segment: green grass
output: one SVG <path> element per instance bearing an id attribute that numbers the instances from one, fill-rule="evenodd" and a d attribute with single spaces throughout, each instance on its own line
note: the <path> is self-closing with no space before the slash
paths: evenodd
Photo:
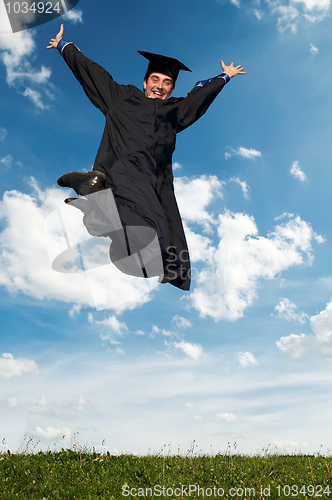
<path id="1" fill-rule="evenodd" d="M 33 499 L 44 500 L 105 499 L 178 498 L 182 499 L 187 498 L 233 498 L 237 499 L 262 498 L 278 499 L 291 498 L 309 499 L 318 498 L 332 498 L 332 458 L 317 454 L 312 456 L 300 454 L 289 455 L 273 454 L 254 456 L 226 453 L 213 456 L 188 454 L 184 456 L 149 455 L 145 456 L 99 454 L 78 449 L 30 453 L 4 454 L 0 455 L 0 498 L 9 500 L 18 499 Z"/>

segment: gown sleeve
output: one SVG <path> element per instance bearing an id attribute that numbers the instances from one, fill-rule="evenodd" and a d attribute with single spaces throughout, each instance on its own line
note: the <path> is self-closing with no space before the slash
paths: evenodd
<path id="1" fill-rule="evenodd" d="M 178 107 L 176 132 L 179 132 L 185 129 L 191 125 L 196 121 L 206 112 L 208 108 L 220 92 L 229 79 L 225 77 L 225 73 L 216 77 L 211 79 L 198 82 L 196 84 L 192 91 L 186 97 L 179 101 Z"/>
<path id="2" fill-rule="evenodd" d="M 85 93 L 91 102 L 104 114 L 106 113 L 121 94 L 123 86 L 116 83 L 111 76 L 103 67 L 84 56 L 78 48 L 72 43 L 65 42 L 60 51 L 65 61 L 79 82 L 82 86 Z"/>

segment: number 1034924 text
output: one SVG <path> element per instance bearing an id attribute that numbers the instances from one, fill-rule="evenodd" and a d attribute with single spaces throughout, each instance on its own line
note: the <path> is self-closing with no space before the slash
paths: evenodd
<path id="1" fill-rule="evenodd" d="M 37 14 L 35 13 L 42 14 L 52 14 L 55 12 L 59 14 L 59 15 L 63 13 L 63 10 L 59 2 L 53 4 L 52 2 L 25 2 L 27 1 L 21 2 L 16 1 L 12 2 L 5 3 L 6 8 L 8 14 L 25 14 L 32 13 Z"/>
<path id="2" fill-rule="evenodd" d="M 304 498 L 305 496 L 309 496 L 320 497 L 325 498 L 330 496 L 330 486 L 314 485 L 305 485 L 301 486 L 295 485 L 285 485 L 283 486 L 279 485 L 275 487 L 279 496 L 286 497 L 300 497 Z"/>

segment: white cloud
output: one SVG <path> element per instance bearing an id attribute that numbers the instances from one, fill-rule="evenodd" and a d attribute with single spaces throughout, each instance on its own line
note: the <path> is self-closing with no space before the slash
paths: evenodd
<path id="1" fill-rule="evenodd" d="M 180 336 L 178 333 L 171 330 L 167 330 L 163 328 L 159 328 L 158 326 L 154 325 L 152 325 L 151 330 L 150 332 L 146 332 L 142 330 L 137 330 L 134 334 L 139 336 L 143 336 L 147 334 L 150 338 L 156 338 L 157 335 L 161 335 L 161 336 L 170 338 L 171 337 L 179 338 Z M 182 326 L 181 325 L 181 321 L 179 321 L 179 325 L 176 326 L 184 328 L 191 325 L 190 321 L 190 325 L 187 325 L 186 320 L 185 321 L 183 317 L 184 322 Z M 171 345 L 167 343 L 165 339 L 165 345 Z M 179 316 L 175 318 L 180 318 Z"/>
<path id="2" fill-rule="evenodd" d="M 80 304 L 76 304 L 70 309 L 68 313 L 71 318 L 76 317 L 74 316 L 79 315 L 82 308 L 82 305 Z"/>
<path id="3" fill-rule="evenodd" d="M 262 156 L 261 152 L 252 148 L 248 149 L 243 147 L 240 147 L 238 150 L 237 154 L 241 157 L 248 159 L 253 159 L 257 157 L 261 157 Z"/>
<path id="4" fill-rule="evenodd" d="M 229 182 L 234 182 L 240 186 L 243 193 L 244 198 L 248 200 L 250 197 L 249 198 L 249 193 L 250 189 L 246 181 L 242 181 L 238 178 L 232 177 L 234 178 L 230 178 Z"/>
<path id="5" fill-rule="evenodd" d="M 29 373 L 38 374 L 39 372 L 36 362 L 28 359 L 24 359 L 20 358 L 16 360 L 11 353 L 4 353 L 0 361 L 0 378 L 7 380 L 17 376 L 21 376 Z"/>
<path id="6" fill-rule="evenodd" d="M 64 17 L 64 20 L 68 20 L 73 22 L 75 24 L 84 22 L 83 21 L 83 14 L 81 10 L 77 9 L 70 9 L 72 10 L 68 11 Z"/>
<path id="7" fill-rule="evenodd" d="M 195 408 L 195 406 L 194 405 L 190 403 L 187 403 L 186 402 L 185 407 L 190 408 Z"/>
<path id="8" fill-rule="evenodd" d="M 182 167 L 182 165 L 180 163 L 176 162 L 174 162 L 172 166 L 172 170 L 174 171 L 175 170 L 181 169 Z"/>
<path id="9" fill-rule="evenodd" d="M 63 360 L 63 353 L 55 357 L 49 368 L 39 380 L 38 385 L 32 384 L 27 380 L 17 379 L 16 385 L 3 383 L 2 399 L 14 396 L 18 399 L 38 400 L 45 393 L 48 402 L 49 395 L 61 397 L 66 386 L 72 393 L 83 396 L 82 402 L 93 399 L 96 409 L 81 412 L 78 408 L 65 410 L 54 415 L 46 413 L 27 417 L 7 408 L 0 409 L 3 419 L 11 424 L 4 435 L 11 450 L 20 445 L 25 432 L 37 439 L 34 429 L 37 424 L 44 432 L 48 426 L 62 431 L 65 426 L 75 430 L 79 435 L 78 440 L 91 446 L 99 446 L 103 438 L 107 445 L 119 449 L 122 453 L 135 451 L 145 455 L 149 447 L 154 452 L 158 443 L 179 443 L 185 452 L 194 435 L 199 448 L 208 454 L 211 450 L 211 434 L 215 436 L 213 443 L 213 453 L 225 450 L 227 441 L 235 439 L 239 444 L 238 452 L 250 454 L 257 452 L 273 440 L 301 442 L 304 434 L 309 436 L 310 453 L 317 452 L 323 435 L 329 432 L 329 393 L 332 377 L 328 364 L 320 371 L 311 359 L 298 365 L 295 370 L 281 359 L 275 364 L 272 358 L 253 369 L 247 368 L 245 374 L 236 368 L 237 363 L 232 349 L 224 345 L 210 353 L 207 362 L 194 361 L 181 354 L 166 358 L 160 352 L 126 359 L 106 358 L 102 360 L 87 353 L 86 362 L 71 356 Z M 164 419 L 162 426 L 158 425 L 171 403 L 172 409 L 172 418 Z M 194 420 L 193 415 L 203 417 L 206 424 L 199 430 L 201 422 Z M 304 417 L 301 429 L 298 425 L 299 411 Z M 49 442 L 44 440 L 39 446 L 47 449 Z M 128 400 L 133 411 L 128 412 Z M 230 421 L 230 414 L 238 418 Z M 128 436 L 128 428 L 134 431 Z M 84 382 L 84 393 L 80 392 Z M 196 409 L 185 404 L 191 403 Z M 51 407 L 58 409 L 53 402 Z"/>
<path id="10" fill-rule="evenodd" d="M 332 301 L 327 304 L 326 308 L 318 314 L 310 317 L 310 323 L 313 333 L 308 335 L 302 333 L 298 335 L 294 334 L 280 338 L 277 342 L 277 346 L 284 355 L 290 359 L 298 359 L 310 353 L 312 355 L 314 352 L 323 357 L 332 359 Z"/>
<path id="11" fill-rule="evenodd" d="M 181 215 L 187 222 L 197 222 L 206 225 L 214 222 L 213 217 L 207 212 L 206 207 L 216 198 L 222 198 L 223 182 L 213 175 L 207 176 L 204 175 L 193 179 L 182 177 L 175 178 L 175 192 L 178 204 L 180 208 Z"/>
<path id="12" fill-rule="evenodd" d="M 313 10 L 317 9 L 318 10 L 323 10 L 327 11 L 330 7 L 331 5 L 331 1 L 329 0 L 291 0 L 293 3 L 302 4 L 306 10 Z"/>
<path id="13" fill-rule="evenodd" d="M 317 22 L 323 20 L 329 13 L 331 6 L 331 0 L 266 0 L 262 2 L 255 0 L 250 1 L 252 2 L 240 2 L 240 0 L 228 0 L 234 5 L 239 8 L 245 8 L 252 12 L 258 20 L 261 20 L 265 14 L 263 10 L 263 5 L 266 5 L 271 14 L 277 16 L 277 24 L 278 30 L 282 32 L 288 30 L 295 33 L 301 21 Z M 218 0 L 221 3 L 227 0 Z"/>
<path id="14" fill-rule="evenodd" d="M 13 34 L 6 11 L 4 3 L 0 2 L 0 61 L 2 61 L 6 69 L 6 78 L 8 85 L 16 88 L 23 95 L 29 98 L 38 109 L 46 109 L 49 107 L 45 104 L 44 100 L 48 98 L 53 98 L 52 85 L 50 80 L 51 74 L 51 70 L 42 65 L 40 69 L 36 69 L 31 61 L 32 61 L 35 50 L 34 31 L 30 30 L 21 31 Z M 82 15 L 81 11 L 70 11 L 67 15 L 67 19 L 75 23 L 82 21 Z M 29 87 L 22 91 L 27 81 L 35 88 Z"/>
<path id="15" fill-rule="evenodd" d="M 18 405 L 17 399 L 15 398 L 10 398 L 7 402 L 8 407 L 12 408 L 16 408 Z"/>
<path id="16" fill-rule="evenodd" d="M 0 234 L 0 243 L 3 251 L 0 257 L 0 284 L 4 286 L 12 293 L 20 292 L 38 299 L 54 298 L 68 302 L 86 303 L 93 304 L 86 290 L 86 280 L 83 275 L 67 275 L 53 271 L 47 252 L 44 228 L 44 220 L 49 213 L 63 203 L 64 194 L 58 189 L 47 189 L 44 193 L 36 187 L 34 195 L 28 195 L 15 191 L 6 192 L 0 204 L 0 218 L 7 222 Z"/>
<path id="17" fill-rule="evenodd" d="M 313 258 L 311 245 L 314 240 L 321 242 L 320 238 L 313 230 L 310 224 L 296 217 L 286 223 L 278 225 L 267 237 L 259 236 L 257 227 L 253 218 L 246 214 L 225 211 L 219 218 L 218 234 L 220 241 L 217 247 L 210 247 L 205 267 L 198 275 L 196 287 L 190 296 L 193 307 L 199 311 L 202 317 L 210 316 L 216 320 L 236 320 L 243 316 L 243 312 L 253 301 L 256 296 L 257 281 L 261 278 L 273 279 L 290 267 L 306 263 L 311 264 Z"/>
<path id="18" fill-rule="evenodd" d="M 51 70 L 42 66 L 40 70 L 36 70 L 31 64 L 29 59 L 33 54 L 35 50 L 35 43 L 33 39 L 33 32 L 29 31 L 24 31 L 12 34 L 11 29 L 5 8 L 3 3 L 0 3 L 0 59 L 6 67 L 6 79 L 9 86 L 16 86 L 19 90 L 26 80 L 33 82 L 36 86 L 40 85 L 45 86 L 50 80 Z M 34 93 L 34 89 L 26 89 L 22 94 L 31 99 L 39 108 L 44 109 L 45 106 L 42 101 L 41 93 L 39 91 L 39 100 Z"/>
<path id="19" fill-rule="evenodd" d="M 171 344 L 175 349 L 179 349 L 180 350 L 187 356 L 195 360 L 198 360 L 203 357 L 203 350 L 201 346 L 197 344 L 192 344 L 183 340 L 180 342 L 175 342 Z"/>
<path id="20" fill-rule="evenodd" d="M 44 395 L 40 399 L 26 402 L 21 404 L 16 398 L 11 398 L 6 402 L 6 406 L 9 408 L 33 414 L 37 413 L 38 414 L 47 414 L 51 412 Z"/>
<path id="21" fill-rule="evenodd" d="M 95 321 L 91 313 L 89 313 L 88 317 L 88 321 L 104 327 L 108 330 L 107 333 L 100 334 L 100 338 L 105 341 L 108 340 L 112 344 L 121 344 L 115 337 L 120 337 L 122 338 L 124 334 L 128 329 L 127 325 L 123 322 L 120 322 L 115 315 L 110 316 L 103 320 Z M 124 352 L 120 348 L 117 348 L 115 352 L 122 353 Z"/>
<path id="22" fill-rule="evenodd" d="M 61 409 L 73 409 L 77 411 L 81 412 L 88 409 L 93 408 L 93 405 L 85 399 L 82 395 L 78 396 L 74 394 L 68 393 L 67 395 L 69 400 L 57 403 L 57 406 Z"/>
<path id="23" fill-rule="evenodd" d="M 113 334 L 112 333 L 108 333 L 106 334 L 100 334 L 100 338 L 104 341 L 109 341 L 111 345 L 116 345 L 115 351 L 118 352 L 118 347 L 121 343 L 121 342 L 115 339 Z"/>
<path id="24" fill-rule="evenodd" d="M 193 231 L 185 225 L 192 262 L 204 263 L 205 269 L 193 267 L 193 277 L 197 276 L 196 287 L 189 297 L 194 307 L 204 316 L 209 315 L 215 319 L 235 320 L 242 316 L 244 311 L 252 302 L 256 295 L 257 281 L 261 278 L 273 279 L 281 272 L 294 265 L 299 265 L 313 260 L 311 244 L 314 239 L 320 242 L 325 241 L 314 233 L 310 225 L 298 217 L 293 217 L 286 223 L 276 226 L 275 230 L 266 237 L 259 236 L 254 219 L 246 214 L 233 214 L 226 211 L 212 224 L 220 243 L 214 246 L 211 240 Z M 45 218 L 55 209 L 63 205 L 64 192 L 58 189 L 48 189 L 42 192 L 33 179 L 34 195 L 28 195 L 15 191 L 5 193 L 0 208 L 0 217 L 7 222 L 0 233 L 0 243 L 3 251 L 0 257 L 0 285 L 5 286 L 10 293 L 20 292 L 40 300 L 53 299 L 75 304 L 68 314 L 73 315 L 83 305 L 94 306 L 94 299 L 84 273 L 59 273 L 52 270 L 47 253 L 44 226 Z M 137 290 L 144 280 L 134 284 L 126 281 L 127 276 L 119 272 L 107 285 L 116 296 L 122 295 L 124 302 L 122 308 L 131 310 L 150 299 L 147 293 L 137 296 Z M 193 181 L 201 180 L 205 201 L 200 204 L 196 220 L 213 220 L 207 210 L 207 205 L 218 193 L 222 185 L 217 178 L 208 178 L 204 177 Z M 127 327 L 114 316 L 110 316 L 107 320 L 97 323 L 109 328 L 108 340 L 118 343 L 114 335 L 123 334 Z M 98 285 L 98 293 L 104 297 L 104 282 Z M 68 207 L 76 213 L 80 224 L 82 217 L 78 210 Z M 176 334 L 162 329 L 162 335 L 169 336 Z M 93 316 L 90 314 L 87 321 L 94 322 Z M 186 195 L 181 202 L 186 201 Z"/>
<path id="25" fill-rule="evenodd" d="M 324 345 L 327 349 L 326 350 L 330 356 L 331 354 L 330 348 L 332 345 L 332 301 L 327 304 L 325 309 L 318 314 L 311 317 L 310 319 L 310 323 L 313 331 L 316 336 L 318 341 L 324 352 Z"/>
<path id="26" fill-rule="evenodd" d="M 318 22 L 323 20 L 328 14 L 327 12 L 329 11 L 320 11 L 322 12 L 313 11 L 317 13 L 311 14 L 305 13 L 303 15 L 306 20 L 313 23 L 314 22 Z"/>
<path id="27" fill-rule="evenodd" d="M 48 254 L 44 223 L 49 215 L 64 205 L 63 201 L 67 193 L 59 189 L 52 189 L 40 190 L 35 180 L 31 179 L 33 194 L 28 195 L 15 190 L 5 193 L 0 204 L 0 217 L 5 223 L 0 234 L 0 243 L 2 250 L 0 257 L 0 285 L 6 287 L 9 292 L 14 294 L 20 292 L 40 300 L 51 299 L 59 300 L 63 302 L 94 307 L 100 296 L 108 304 L 122 304 L 116 309 L 132 309 L 150 300 L 147 290 L 145 280 L 132 281 L 130 276 L 123 274 L 112 265 L 101 267 L 101 281 L 95 281 L 96 289 L 91 290 L 91 283 L 83 272 L 71 273 L 62 273 L 54 271 Z M 80 231 L 79 227 L 82 223 L 82 214 L 73 207 L 67 207 L 73 211 L 73 219 L 67 222 L 73 226 L 74 231 Z M 57 244 L 62 250 L 60 236 L 58 241 L 52 241 L 52 251 L 57 251 Z M 105 274 L 105 267 L 110 268 L 108 278 L 102 281 Z"/>
<path id="28" fill-rule="evenodd" d="M 256 9 L 253 9 L 253 12 L 257 19 L 260 20 L 263 18 L 264 14 L 264 12 L 260 10 Z"/>
<path id="29" fill-rule="evenodd" d="M 319 49 L 316 47 L 311 43 L 310 44 L 310 52 L 312 55 L 316 55 L 319 54 Z"/>
<path id="30" fill-rule="evenodd" d="M 320 21 L 328 15 L 331 5 L 331 0 L 290 0 L 289 3 L 284 0 L 265 0 L 272 14 L 276 14 L 278 17 L 277 23 L 278 29 L 282 32 L 288 29 L 294 33 L 297 31 L 298 26 L 302 19 L 312 22 Z"/>
<path id="31" fill-rule="evenodd" d="M 152 338 L 156 335 L 154 334 L 160 334 L 167 337 L 171 337 L 175 335 L 173 331 L 170 331 L 165 329 L 161 329 L 158 327 L 154 325 L 152 327 L 152 331 L 150 335 Z"/>
<path id="32" fill-rule="evenodd" d="M 237 417 L 235 414 L 231 413 L 220 413 L 216 414 L 216 419 L 220 421 L 229 422 L 231 422 L 237 419 Z"/>
<path id="33" fill-rule="evenodd" d="M 288 321 L 295 320 L 293 321 L 298 321 L 301 323 L 305 323 L 307 318 L 308 318 L 308 315 L 303 312 L 301 313 L 297 313 L 296 311 L 297 307 L 295 304 L 291 303 L 289 299 L 287 298 L 283 298 L 280 302 L 275 308 L 275 309 L 278 313 L 279 317 L 280 317 L 287 320 Z"/>
<path id="34" fill-rule="evenodd" d="M 240 148 L 236 149 L 231 148 L 231 152 L 226 152 L 225 154 L 225 158 L 226 160 L 235 155 L 239 156 L 242 158 L 251 160 L 262 156 L 261 152 L 252 148 L 248 149 L 244 147 L 238 147 Z"/>
<path id="35" fill-rule="evenodd" d="M 99 324 L 105 326 L 111 330 L 111 331 L 120 335 L 122 335 L 124 331 L 128 330 L 127 326 L 124 322 L 120 322 L 115 315 L 111 315 L 113 316 L 110 316 L 104 320 L 99 321 L 95 321 L 96 324 Z"/>
<path id="36" fill-rule="evenodd" d="M 287 217 L 290 219 L 290 218 L 294 218 L 294 213 L 292 213 L 284 212 L 284 213 L 280 215 L 275 217 L 274 220 L 280 220 Z"/>
<path id="37" fill-rule="evenodd" d="M 302 182 L 304 182 L 307 178 L 305 174 L 301 169 L 298 161 L 294 161 L 291 168 L 290 173 L 293 177 L 298 179 Z"/>
<path id="38" fill-rule="evenodd" d="M 35 104 L 37 108 L 44 110 L 49 108 L 50 107 L 44 104 L 42 96 L 40 92 L 27 87 L 23 93 L 23 95 L 27 97 Z"/>
<path id="39" fill-rule="evenodd" d="M 24 56 L 31 55 L 35 47 L 35 45 L 30 31 L 24 31 L 13 34 L 4 4 L 2 3 L 0 6 L 0 48 L 9 52 L 2 55 L 7 68 L 18 66 Z"/>
<path id="40" fill-rule="evenodd" d="M 6 137 L 8 135 L 8 131 L 3 127 L 0 127 L 0 141 L 3 141 Z"/>
<path id="41" fill-rule="evenodd" d="M 81 395 L 80 396 L 69 393 L 67 395 L 67 400 L 63 401 L 57 401 L 50 404 L 47 401 L 45 395 L 38 399 L 24 402 L 20 402 L 14 397 L 10 398 L 3 403 L 8 408 L 10 408 L 16 411 L 21 411 L 32 414 L 47 415 L 51 415 L 58 418 L 63 418 L 63 414 L 62 410 L 73 410 L 76 412 L 82 412 L 95 407 L 86 398 Z M 61 410 L 61 413 L 60 413 L 56 410 Z"/>
<path id="42" fill-rule="evenodd" d="M 278 348 L 284 355 L 290 359 L 294 360 L 298 359 L 307 353 L 311 347 L 312 343 L 312 336 L 310 337 L 304 334 L 296 335 L 298 334 L 292 334 L 286 337 L 281 337 L 279 341 L 276 342 Z"/>
<path id="43" fill-rule="evenodd" d="M 184 220 L 183 224 L 188 245 L 191 263 L 193 263 L 202 260 L 202 261 L 209 260 L 209 254 L 214 251 L 211 247 L 211 240 L 207 237 L 200 234 L 194 232 L 188 225 Z"/>
<path id="44" fill-rule="evenodd" d="M 7 155 L 7 156 L 0 159 L 0 164 L 4 165 L 5 169 L 9 169 L 11 166 L 13 159 L 12 155 Z"/>
<path id="45" fill-rule="evenodd" d="M 174 322 L 178 328 L 188 328 L 192 326 L 192 323 L 188 320 L 178 315 L 177 315 L 172 318 L 172 322 Z"/>
<path id="46" fill-rule="evenodd" d="M 64 439 L 69 440 L 71 437 L 71 431 L 68 427 L 64 427 L 62 430 L 51 427 L 47 427 L 44 429 L 38 426 L 35 429 L 36 435 L 41 439 L 51 440 Z"/>
<path id="47" fill-rule="evenodd" d="M 239 352 L 237 353 L 237 357 L 239 362 L 242 367 L 249 367 L 247 366 L 257 365 L 257 361 L 253 354 L 252 353 L 247 351 L 248 352 Z"/>
<path id="48" fill-rule="evenodd" d="M 45 396 L 42 396 L 39 400 L 35 400 L 30 402 L 26 405 L 26 411 L 33 413 L 46 413 L 50 410 L 49 409 Z"/>
<path id="49" fill-rule="evenodd" d="M 51 76 L 51 69 L 42 66 L 39 72 L 32 70 L 29 72 L 15 71 L 11 71 L 7 78 L 7 82 L 10 86 L 12 84 L 17 80 L 27 80 L 33 83 L 38 84 L 43 84 L 47 83 Z"/>
<path id="50" fill-rule="evenodd" d="M 271 9 L 272 14 L 276 14 L 278 16 L 277 25 L 278 29 L 282 32 L 286 30 L 286 29 L 290 29 L 292 32 L 296 32 L 298 23 L 299 13 L 298 9 L 291 5 L 286 5 L 279 0 L 266 0 L 267 4 Z"/>

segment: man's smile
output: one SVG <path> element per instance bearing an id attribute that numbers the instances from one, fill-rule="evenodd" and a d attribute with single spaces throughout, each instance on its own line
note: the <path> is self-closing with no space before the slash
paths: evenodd
<path id="1" fill-rule="evenodd" d="M 157 89 L 152 89 L 152 91 L 151 91 L 156 97 L 160 98 L 164 98 L 165 94 L 165 93 Z"/>

